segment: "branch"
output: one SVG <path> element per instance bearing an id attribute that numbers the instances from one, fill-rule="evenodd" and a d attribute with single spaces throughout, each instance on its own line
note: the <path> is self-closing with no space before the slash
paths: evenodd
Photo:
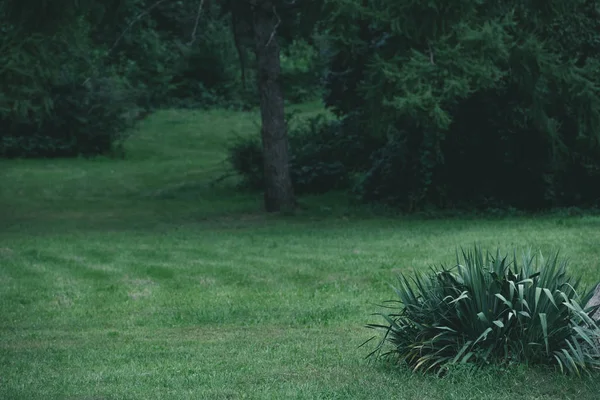
<path id="1" fill-rule="evenodd" d="M 191 39 L 189 43 L 188 42 L 188 46 L 191 46 L 196 40 L 196 35 L 198 26 L 204 3 L 204 0 L 201 0 L 199 5 L 198 10 L 195 21 L 195 24 L 191 35 Z"/>
<path id="2" fill-rule="evenodd" d="M 430 63 L 433 65 L 435 65 L 434 58 L 434 54 L 433 50 L 430 43 L 429 45 L 428 43 L 428 50 L 430 59 Z"/>
<path id="3" fill-rule="evenodd" d="M 148 14 L 155 8 L 159 5 L 168 0 L 158 0 L 158 1 L 148 8 L 136 16 L 128 25 L 123 31 L 117 39 L 109 50 L 108 53 L 109 54 L 114 50 L 124 36 L 135 23 L 136 23 L 142 18 Z"/>
<path id="4" fill-rule="evenodd" d="M 275 6 L 272 7 L 274 15 L 277 17 L 277 22 L 272 32 L 268 41 L 265 46 L 266 47 L 268 47 L 273 39 L 279 26 L 281 23 L 281 19 L 277 13 L 276 8 Z"/>

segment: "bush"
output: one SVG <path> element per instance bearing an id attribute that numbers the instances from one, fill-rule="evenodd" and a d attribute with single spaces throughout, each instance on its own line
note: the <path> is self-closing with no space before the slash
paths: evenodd
<path id="1" fill-rule="evenodd" d="M 353 173 L 364 168 L 369 163 L 369 149 L 378 145 L 375 141 L 371 140 L 367 143 L 368 137 L 359 133 L 352 125 L 320 115 L 297 124 L 289 133 L 290 159 L 292 180 L 296 194 L 317 193 L 323 193 L 329 191 L 349 188 L 352 183 L 351 177 Z M 242 176 L 242 187 L 255 190 L 262 189 L 264 184 L 262 149 L 258 135 L 250 137 L 240 138 L 229 147 L 229 162 L 235 172 Z"/>
<path id="2" fill-rule="evenodd" d="M 558 366 L 561 371 L 576 374 L 600 367 L 600 330 L 590 316 L 595 310 L 583 309 L 593 294 L 591 290 L 579 290 L 580 281 L 567 274 L 567 263 L 556 256 L 546 260 L 527 254 L 520 261 L 515 254 L 510 262 L 507 256 L 485 254 L 476 247 L 473 251 L 463 252 L 455 268 L 441 268 L 410 279 L 404 275 L 399 276 L 398 296 L 396 312 L 381 314 L 387 323 L 367 325 L 385 333 L 372 355 L 396 357 L 415 370 L 443 372 L 449 365 L 471 363 L 477 366 L 493 363 L 507 364 L 515 362 Z M 383 352 L 386 342 L 392 345 L 390 350 Z"/>
<path id="3" fill-rule="evenodd" d="M 347 188 L 350 182 L 350 169 L 345 156 L 339 153 L 348 147 L 344 144 L 347 138 L 343 134 L 339 121 L 328 119 L 322 116 L 318 116 L 309 120 L 290 131 L 291 174 L 295 189 L 298 194 L 307 193 L 322 193 L 332 190 Z"/>
<path id="4" fill-rule="evenodd" d="M 47 89 L 52 106 L 50 112 L 38 115 L 33 119 L 20 119 L 12 114 L 0 118 L 0 157 L 64 157 L 106 155 L 118 150 L 132 121 L 127 113 L 132 105 L 125 100 L 123 90 L 118 87 L 118 82 L 110 78 L 89 79 L 84 85 L 69 79 L 63 82 L 58 82 Z"/>
<path id="5" fill-rule="evenodd" d="M 228 147 L 228 161 L 233 170 L 242 177 L 240 188 L 252 190 L 260 190 L 264 188 L 264 179 L 262 146 L 259 135 L 243 137 L 238 138 Z"/>
<path id="6" fill-rule="evenodd" d="M 0 81 L 8 83 L 0 97 L 0 157 L 65 157 L 82 155 L 87 156 L 110 153 L 118 145 L 131 122 L 131 113 L 134 108 L 133 96 L 124 83 L 110 71 L 101 67 L 101 53 L 93 49 L 87 37 L 87 26 L 81 21 L 68 26 L 53 35 L 27 34 L 13 30 L 0 38 L 0 46 L 6 50 L 0 54 L 0 64 L 4 66 L 0 72 Z"/>

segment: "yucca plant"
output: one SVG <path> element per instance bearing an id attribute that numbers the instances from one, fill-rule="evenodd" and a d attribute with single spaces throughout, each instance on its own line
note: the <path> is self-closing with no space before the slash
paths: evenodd
<path id="1" fill-rule="evenodd" d="M 392 356 L 407 364 L 415 370 L 444 372 L 450 364 L 473 363 L 480 366 L 491 363 L 507 364 L 516 362 L 531 364 L 555 365 L 564 373 L 578 374 L 600 368 L 600 329 L 591 316 L 597 308 L 585 307 L 593 294 L 593 290 L 580 289 L 580 280 L 567 274 L 567 261 L 559 258 L 558 253 L 548 259 L 526 252 L 521 258 L 514 253 L 513 257 L 485 253 L 477 246 L 471 250 L 458 252 L 456 265 L 452 268 L 442 267 L 410 278 L 405 275 L 399 275 L 399 285 L 395 290 L 399 299 L 391 301 L 391 313 L 379 313 L 385 320 L 386 324 L 370 324 L 366 327 L 383 331 L 383 336 L 370 356 Z"/>

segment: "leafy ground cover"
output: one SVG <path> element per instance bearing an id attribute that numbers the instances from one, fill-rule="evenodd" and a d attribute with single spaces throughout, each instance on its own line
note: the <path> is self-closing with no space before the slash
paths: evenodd
<path id="1" fill-rule="evenodd" d="M 233 191 L 231 180 L 212 184 L 223 173 L 226 144 L 234 135 L 257 134 L 258 115 L 225 111 L 162 111 L 148 118 L 128 142 L 125 159 L 0 161 L 0 399 L 281 399 L 362 399 L 385 398 L 416 399 L 596 399 L 600 390 L 598 377 L 574 378 L 523 366 L 506 370 L 489 369 L 479 372 L 457 369 L 443 378 L 413 374 L 401 367 L 364 360 L 370 349 L 357 347 L 374 333 L 363 326 L 375 320 L 376 304 L 394 297 L 390 286 L 398 272 L 423 269 L 438 263 L 452 261 L 455 248 L 476 243 L 489 248 L 533 247 L 547 253 L 557 249 L 571 259 L 571 268 L 582 274 L 589 285 L 597 281 L 600 256 L 600 218 L 595 216 L 561 216 L 431 219 L 381 216 L 335 195 L 302 198 L 303 209 L 295 216 L 274 216 L 261 213 L 261 195 Z M 319 105 L 300 106 L 303 116 L 319 112 Z"/>

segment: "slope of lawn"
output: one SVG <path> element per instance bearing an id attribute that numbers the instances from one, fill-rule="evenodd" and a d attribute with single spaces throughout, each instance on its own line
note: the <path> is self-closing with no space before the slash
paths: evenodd
<path id="1" fill-rule="evenodd" d="M 213 184 L 226 171 L 224 146 L 235 135 L 257 134 L 258 115 L 225 111 L 162 111 L 147 119 L 128 141 L 126 159 L 0 161 L 0 399 L 474 399 L 598 399 L 600 391 L 598 376 L 587 378 L 565 377 L 533 368 L 492 369 L 477 373 L 457 371 L 442 379 L 412 374 L 400 367 L 363 359 L 370 349 L 357 347 L 374 334 L 362 326 L 375 320 L 376 304 L 393 297 L 392 285 L 397 271 L 420 270 L 451 259 L 456 247 L 478 243 L 491 248 L 533 247 L 547 253 L 556 248 L 571 259 L 571 266 L 591 284 L 600 279 L 600 218 L 591 216 L 429 220 L 378 217 L 333 196 L 302 199 L 304 209 L 295 216 L 265 216 L 261 211 L 261 195 L 234 192 L 231 180 Z M 317 104 L 300 107 L 305 116 L 320 111 Z"/>

